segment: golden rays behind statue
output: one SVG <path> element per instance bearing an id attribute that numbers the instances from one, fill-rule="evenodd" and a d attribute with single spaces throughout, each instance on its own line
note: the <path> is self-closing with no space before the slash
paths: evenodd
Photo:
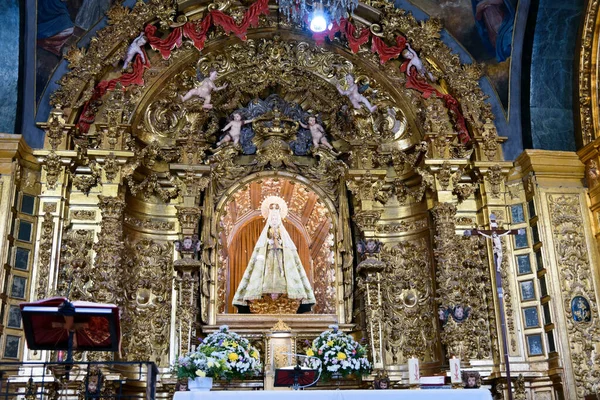
<path id="1" fill-rule="evenodd" d="M 266 221 L 265 225 L 254 248 L 252 255 L 234 296 L 233 303 L 240 313 L 299 313 L 308 312 L 315 303 L 315 296 L 305 271 L 300 260 L 297 249 L 290 236 L 283 224 L 283 220 L 288 214 L 288 204 L 279 196 L 268 196 L 261 205 L 261 212 Z"/>

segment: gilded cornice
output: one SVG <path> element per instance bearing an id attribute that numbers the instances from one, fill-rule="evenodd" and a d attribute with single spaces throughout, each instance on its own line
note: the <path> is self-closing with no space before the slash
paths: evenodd
<path id="1" fill-rule="evenodd" d="M 522 178 L 530 173 L 534 173 L 537 179 L 538 183 L 554 181 L 552 183 L 562 186 L 566 185 L 570 180 L 574 185 L 581 186 L 581 180 L 584 176 L 585 167 L 578 157 L 577 153 L 561 151 L 531 150 L 526 150 L 515 160 L 515 166 L 520 169 L 519 174 Z"/>

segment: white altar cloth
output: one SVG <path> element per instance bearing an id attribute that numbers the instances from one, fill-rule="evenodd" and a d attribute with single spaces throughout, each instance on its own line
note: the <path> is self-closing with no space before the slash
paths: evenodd
<path id="1" fill-rule="evenodd" d="M 299 391 L 226 391 L 194 392 L 175 392 L 173 400 L 280 400 L 366 400 L 373 398 L 380 400 L 427 400 L 431 399 L 458 400 L 492 400 L 490 390 L 480 389 L 434 389 L 408 390 L 389 390 L 321 390 Z"/>

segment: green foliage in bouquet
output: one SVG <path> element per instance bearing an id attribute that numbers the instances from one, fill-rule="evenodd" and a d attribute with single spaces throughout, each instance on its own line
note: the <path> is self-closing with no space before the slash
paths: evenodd
<path id="1" fill-rule="evenodd" d="M 220 330 L 207 336 L 201 345 L 213 348 L 217 348 L 219 353 L 223 355 L 227 369 L 223 378 L 230 379 L 243 379 L 262 374 L 262 365 L 259 352 L 255 347 L 250 344 L 248 340 L 233 332 L 229 331 L 228 326 L 221 326 Z"/>
<path id="2" fill-rule="evenodd" d="M 197 377 L 211 377 L 216 378 L 228 376 L 229 368 L 226 358 L 226 353 L 215 347 L 201 345 L 194 351 L 188 353 L 184 356 L 179 357 L 172 367 L 172 371 L 177 374 L 178 379 L 187 378 L 193 379 Z"/>
<path id="3" fill-rule="evenodd" d="M 334 376 L 340 376 L 345 377 L 349 375 L 362 376 L 368 375 L 372 371 L 372 367 L 367 357 L 365 348 L 352 338 L 351 336 L 339 331 L 337 326 L 333 324 L 331 331 L 326 331 L 322 333 L 313 341 L 312 346 L 306 349 L 306 354 L 311 358 L 307 358 L 306 365 L 314 369 L 321 369 L 321 379 L 325 380 L 329 380 Z"/>

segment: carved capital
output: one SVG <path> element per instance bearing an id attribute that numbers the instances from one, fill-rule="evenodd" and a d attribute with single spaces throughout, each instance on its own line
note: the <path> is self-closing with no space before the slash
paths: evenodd
<path id="1" fill-rule="evenodd" d="M 362 210 L 364 211 L 359 211 L 354 214 L 353 219 L 358 227 L 362 232 L 375 230 L 376 223 L 378 222 L 381 216 L 382 212 L 381 210 Z"/>
<path id="2" fill-rule="evenodd" d="M 46 123 L 42 123 L 38 125 L 45 131 L 45 139 L 46 143 L 45 148 L 49 148 L 54 151 L 66 149 L 67 140 L 64 140 L 71 131 L 73 130 L 74 126 L 66 123 L 64 116 L 64 112 L 58 107 L 51 111 Z"/>
<path id="3" fill-rule="evenodd" d="M 364 205 L 365 202 L 371 202 L 375 201 L 385 182 L 386 170 L 351 170 L 347 181 L 346 182 L 348 188 L 359 201 Z"/>
<path id="4" fill-rule="evenodd" d="M 181 227 L 182 233 L 185 235 L 190 235 L 197 234 L 198 230 L 198 224 L 201 214 L 201 209 L 198 207 L 190 207 L 176 206 L 177 212 L 177 217 Z"/>

